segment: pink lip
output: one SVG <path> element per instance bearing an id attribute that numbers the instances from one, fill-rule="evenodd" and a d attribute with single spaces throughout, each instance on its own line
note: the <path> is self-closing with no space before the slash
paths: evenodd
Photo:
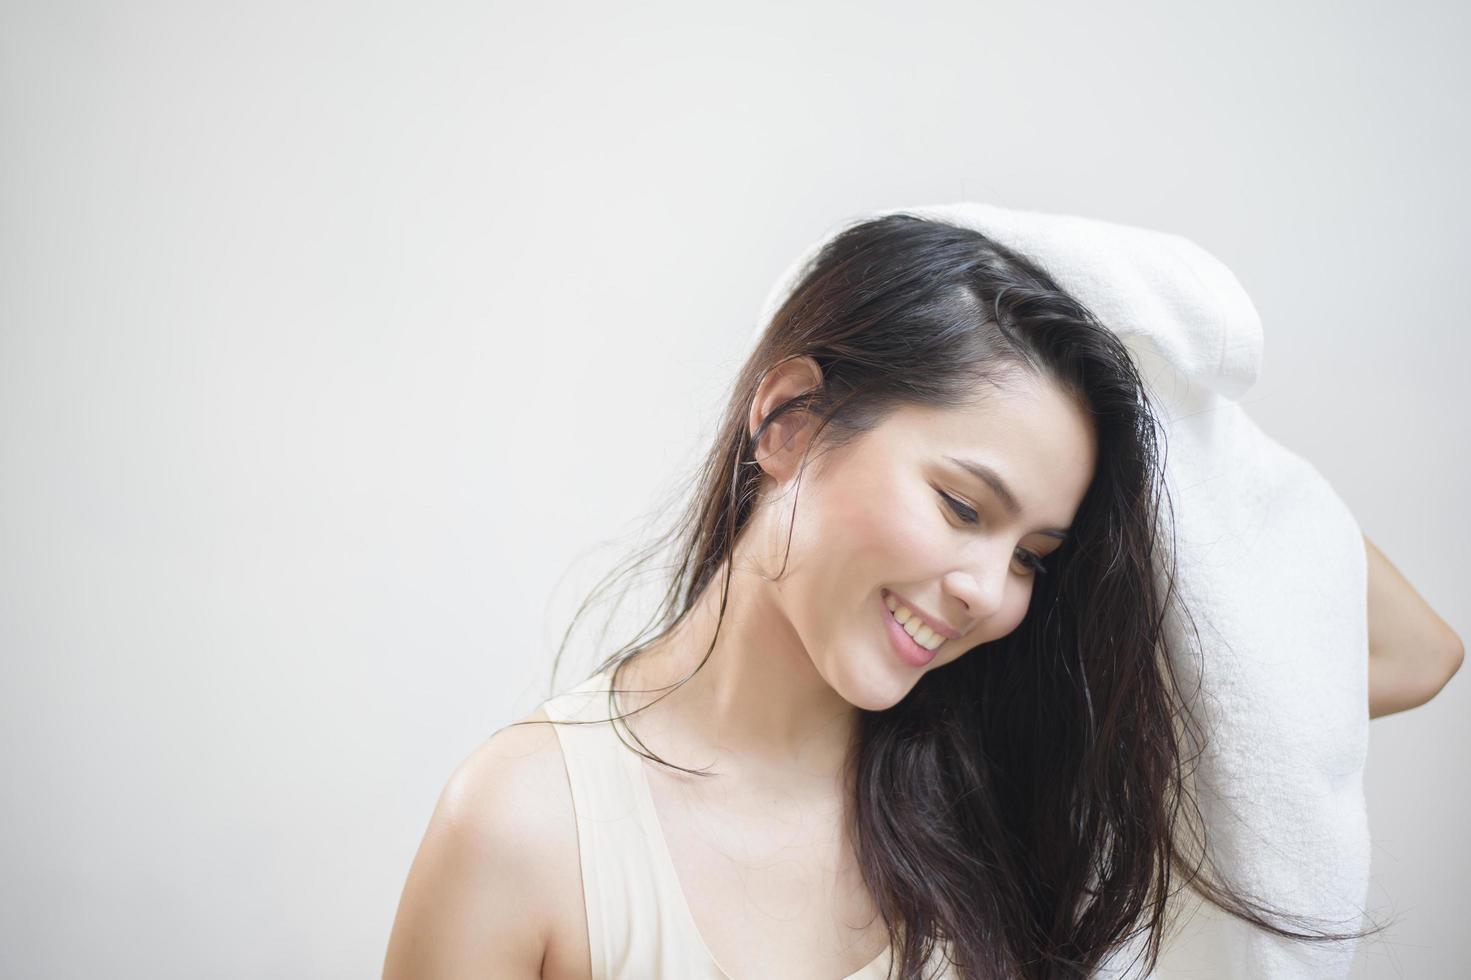
<path id="1" fill-rule="evenodd" d="M 949 640 L 958 639 L 961 634 L 937 618 L 920 609 L 906 599 L 891 590 L 883 589 L 883 593 L 894 598 L 898 602 L 906 607 L 933 631 Z"/>
<path id="2" fill-rule="evenodd" d="M 919 645 L 894 618 L 881 594 L 880 611 L 884 619 L 891 644 L 904 661 L 915 667 L 925 667 L 936 657 L 938 650 L 930 651 Z"/>

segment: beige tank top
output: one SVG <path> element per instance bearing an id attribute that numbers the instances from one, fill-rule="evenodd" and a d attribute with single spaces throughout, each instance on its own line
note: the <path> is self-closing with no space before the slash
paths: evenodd
<path id="1" fill-rule="evenodd" d="M 626 746 L 608 723 L 610 668 L 542 704 L 547 716 L 554 721 L 599 721 L 595 724 L 554 725 L 566 765 L 576 818 L 593 978 L 601 980 L 730 980 L 700 936 L 682 889 L 661 828 L 641 756 Z M 887 947 L 872 962 L 842 980 L 883 980 L 890 967 L 893 947 Z M 939 950 L 926 969 L 937 980 L 953 980 L 956 976 Z"/>

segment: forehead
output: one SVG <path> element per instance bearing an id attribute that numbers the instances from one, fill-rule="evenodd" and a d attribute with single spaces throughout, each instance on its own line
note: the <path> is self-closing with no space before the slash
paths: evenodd
<path id="1" fill-rule="evenodd" d="M 1015 374 L 996 384 L 978 385 L 975 395 L 959 405 L 943 408 L 906 404 L 896 409 L 886 421 L 892 433 L 931 444 L 981 449 L 1018 445 L 1034 447 L 1066 442 L 1068 436 L 1091 436 L 1091 423 L 1084 408 L 1054 383 L 1028 375 Z"/>

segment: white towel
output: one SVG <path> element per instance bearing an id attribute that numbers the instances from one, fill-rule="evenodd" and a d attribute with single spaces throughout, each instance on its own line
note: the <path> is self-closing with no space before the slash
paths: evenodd
<path id="1" fill-rule="evenodd" d="M 966 203 L 894 209 L 976 230 L 1031 258 L 1127 343 L 1161 419 L 1166 481 L 1174 506 L 1178 587 L 1199 631 L 1199 641 L 1173 613 L 1167 624 L 1175 666 L 1188 693 L 1204 675 L 1197 716 L 1212 741 L 1199 762 L 1196 788 L 1214 860 L 1229 881 L 1283 910 L 1326 918 L 1332 932 L 1359 930 L 1367 896 L 1370 844 L 1362 781 L 1368 746 L 1366 556 L 1360 530 L 1350 511 L 1314 467 L 1261 432 L 1237 401 L 1258 377 L 1262 353 L 1261 319 L 1239 281 L 1222 262 L 1185 237 L 1092 219 Z M 1278 979 L 1347 977 L 1357 943 L 1305 944 L 1281 939 L 1228 917 L 1226 976 Z M 793 288 L 802 269 L 840 228 L 834 228 L 791 263 L 768 295 L 758 323 L 758 335 Z M 1137 943 L 1111 959 L 1099 977 L 1138 977 Z"/>

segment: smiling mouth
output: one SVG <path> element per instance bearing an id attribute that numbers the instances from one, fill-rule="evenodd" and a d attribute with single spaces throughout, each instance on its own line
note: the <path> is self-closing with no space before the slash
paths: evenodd
<path id="1" fill-rule="evenodd" d="M 930 652 L 936 651 L 949 637 L 929 627 L 925 619 L 902 602 L 892 593 L 885 590 L 883 600 L 891 618 L 922 648 Z"/>
<path id="2" fill-rule="evenodd" d="M 921 668 L 926 666 L 937 657 L 938 648 L 945 640 L 927 631 L 919 631 L 921 636 L 928 635 L 930 642 L 935 644 L 935 649 L 932 650 L 923 645 L 895 618 L 894 611 L 886 608 L 883 613 L 885 627 L 891 645 L 901 659 L 913 667 Z M 898 609 L 906 608 L 886 596 L 883 600 L 886 606 L 892 601 Z"/>

